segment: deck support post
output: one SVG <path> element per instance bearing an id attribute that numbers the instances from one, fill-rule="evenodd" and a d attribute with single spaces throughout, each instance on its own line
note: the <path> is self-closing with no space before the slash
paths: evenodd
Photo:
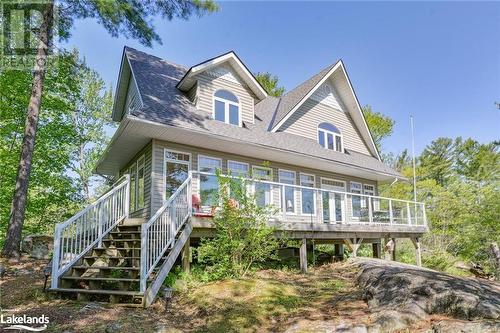
<path id="1" fill-rule="evenodd" d="M 394 239 L 392 238 L 385 237 L 384 240 L 384 245 L 385 243 L 384 250 L 384 259 L 389 261 L 392 260 L 393 260 L 393 253 L 395 249 L 394 243 Z"/>
<path id="2" fill-rule="evenodd" d="M 184 245 L 182 251 L 182 268 L 183 272 L 190 274 L 190 239 L 188 239 Z"/>
<path id="3" fill-rule="evenodd" d="M 396 254 L 396 238 L 392 238 L 393 244 L 392 259 L 393 261 L 397 261 Z"/>
<path id="4" fill-rule="evenodd" d="M 300 269 L 302 273 L 307 273 L 307 242 L 306 238 L 302 238 L 302 243 L 300 247 Z"/>
<path id="5" fill-rule="evenodd" d="M 372 243 L 373 258 L 379 258 L 380 260 L 381 254 L 381 243 L 379 242 L 375 243 Z"/>
<path id="6" fill-rule="evenodd" d="M 343 261 L 344 257 L 344 244 L 334 244 L 334 256 L 340 260 L 338 261 Z"/>
<path id="7" fill-rule="evenodd" d="M 352 253 L 352 257 L 357 257 L 357 252 L 362 242 L 363 238 L 356 238 L 352 239 L 344 239 L 344 242 L 345 244 Z"/>
<path id="8" fill-rule="evenodd" d="M 418 237 L 412 237 L 411 240 L 412 241 L 415 248 L 416 258 L 416 265 L 420 267 L 422 266 L 421 257 L 421 251 L 420 238 Z"/>

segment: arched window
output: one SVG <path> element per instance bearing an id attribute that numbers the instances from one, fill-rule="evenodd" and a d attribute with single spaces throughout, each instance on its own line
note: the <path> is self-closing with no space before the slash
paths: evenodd
<path id="1" fill-rule="evenodd" d="M 214 119 L 230 124 L 241 126 L 241 119 L 239 102 L 237 97 L 232 93 L 226 90 L 217 90 L 214 94 L 214 108 L 213 113 Z"/>
<path id="2" fill-rule="evenodd" d="M 341 152 L 343 151 L 342 135 L 341 134 L 337 127 L 329 123 L 320 123 L 318 126 L 318 143 L 324 148 Z"/>

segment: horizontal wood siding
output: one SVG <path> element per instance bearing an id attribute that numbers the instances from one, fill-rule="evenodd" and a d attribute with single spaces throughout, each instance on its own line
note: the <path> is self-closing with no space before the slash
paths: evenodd
<path id="1" fill-rule="evenodd" d="M 219 77 L 218 79 L 211 75 L 204 73 L 197 77 L 198 82 L 197 95 L 198 97 L 196 105 L 198 109 L 213 115 L 213 94 L 219 89 L 225 89 L 231 92 L 237 96 L 239 100 L 241 109 L 242 119 L 243 122 L 254 123 L 254 104 L 256 99 L 250 89 L 245 85 Z M 233 71 L 233 75 L 241 82 L 241 81 Z"/>
<path id="2" fill-rule="evenodd" d="M 368 155 L 372 155 L 371 154 L 355 125 L 348 113 L 325 104 L 309 99 L 281 126 L 280 131 L 302 136 L 317 141 L 317 127 L 320 123 L 325 122 L 333 124 L 341 131 L 343 138 L 343 142 L 344 148 Z"/>
<path id="3" fill-rule="evenodd" d="M 141 107 L 141 102 L 138 89 L 132 76 L 130 76 L 129 84 L 128 85 L 127 94 L 124 111 L 124 114 L 127 114 L 134 110 L 135 110 Z"/>
<path id="4" fill-rule="evenodd" d="M 364 184 L 377 185 L 375 181 L 322 171 L 311 168 L 307 168 L 297 167 L 289 164 L 277 163 L 270 161 L 266 161 L 249 157 L 230 154 L 214 150 L 201 149 L 196 147 L 163 141 L 154 140 L 153 147 L 153 151 L 155 164 L 153 168 L 152 177 L 153 188 L 152 191 L 152 211 L 154 212 L 160 208 L 164 199 L 164 190 L 165 186 L 164 181 L 164 149 L 170 149 L 191 154 L 191 169 L 197 171 L 198 169 L 198 156 L 203 155 L 222 159 L 222 169 L 223 173 L 227 173 L 227 161 L 232 160 L 240 162 L 248 163 L 251 171 L 252 166 L 262 166 L 265 162 L 269 162 L 269 166 L 273 171 L 273 181 L 279 182 L 278 175 L 278 170 L 281 169 L 295 171 L 296 175 L 296 185 L 300 185 L 300 173 L 306 173 L 315 175 L 315 186 L 320 189 L 321 183 L 321 177 L 345 181 L 346 183 L 346 189 L 349 193 L 349 181 L 355 181 Z M 279 205 L 280 199 L 279 189 L 275 188 L 272 193 L 272 197 L 274 205 Z M 199 187 L 198 179 L 193 179 L 193 191 L 197 194 Z M 300 202 L 300 193 L 297 192 L 295 199 L 297 210 L 301 209 Z M 291 220 L 295 219 L 304 222 L 305 216 L 300 217 L 291 217 Z M 318 202 L 321 198 L 316 198 Z"/>
<path id="5" fill-rule="evenodd" d="M 151 209 L 151 193 L 152 177 L 151 179 L 152 171 L 152 140 L 138 153 L 133 157 L 130 161 L 120 172 L 120 176 L 126 173 L 132 164 L 137 162 L 143 155 L 145 160 L 144 175 L 144 208 L 134 211 L 130 211 L 130 217 L 135 218 L 149 218 Z"/>

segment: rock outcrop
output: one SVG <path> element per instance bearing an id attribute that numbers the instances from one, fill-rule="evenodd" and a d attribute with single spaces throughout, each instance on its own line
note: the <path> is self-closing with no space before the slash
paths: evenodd
<path id="1" fill-rule="evenodd" d="M 405 328 L 428 319 L 430 315 L 441 315 L 462 320 L 478 321 L 478 325 L 484 325 L 484 321 L 496 323 L 500 323 L 500 283 L 463 278 L 453 276 L 432 270 L 404 264 L 374 259 L 358 258 L 352 262 L 359 268 L 357 283 L 363 291 L 363 297 L 373 314 L 374 331 L 391 331 Z M 492 324 L 495 330 L 500 331 L 500 324 Z"/>

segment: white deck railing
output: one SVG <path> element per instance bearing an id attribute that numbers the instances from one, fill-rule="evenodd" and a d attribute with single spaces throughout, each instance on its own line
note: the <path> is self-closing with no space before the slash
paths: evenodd
<path id="1" fill-rule="evenodd" d="M 342 224 L 363 224 L 409 226 L 427 226 L 425 207 L 424 203 L 378 196 L 331 190 L 280 183 L 276 182 L 243 178 L 248 186 L 248 190 L 253 193 L 263 201 L 277 209 L 278 213 L 273 215 L 273 218 L 281 221 L 288 222 L 335 223 Z M 201 176 L 215 176 L 215 173 L 192 172 L 198 182 Z M 241 179 L 240 177 L 224 175 L 226 177 Z M 264 184 L 256 188 L 255 184 Z M 290 192 L 294 193 L 290 199 Z M 311 200 L 305 200 L 308 196 Z M 287 198 L 287 188 L 289 189 Z"/>
<path id="2" fill-rule="evenodd" d="M 125 175 L 117 181 L 112 189 L 102 196 L 96 201 L 63 223 L 56 224 L 55 228 L 51 286 L 52 289 L 57 288 L 59 277 L 87 252 L 95 245 L 101 244 L 103 237 L 109 233 L 117 224 L 128 216 L 129 210 L 129 197 L 130 179 L 129 175 Z"/>
<path id="3" fill-rule="evenodd" d="M 181 228 L 191 215 L 192 211 L 191 206 L 191 175 L 184 182 L 163 205 L 148 222 L 142 225 L 141 230 L 140 291 L 144 293 L 147 287 L 147 279 L 168 249 L 174 246 L 177 234 Z"/>

